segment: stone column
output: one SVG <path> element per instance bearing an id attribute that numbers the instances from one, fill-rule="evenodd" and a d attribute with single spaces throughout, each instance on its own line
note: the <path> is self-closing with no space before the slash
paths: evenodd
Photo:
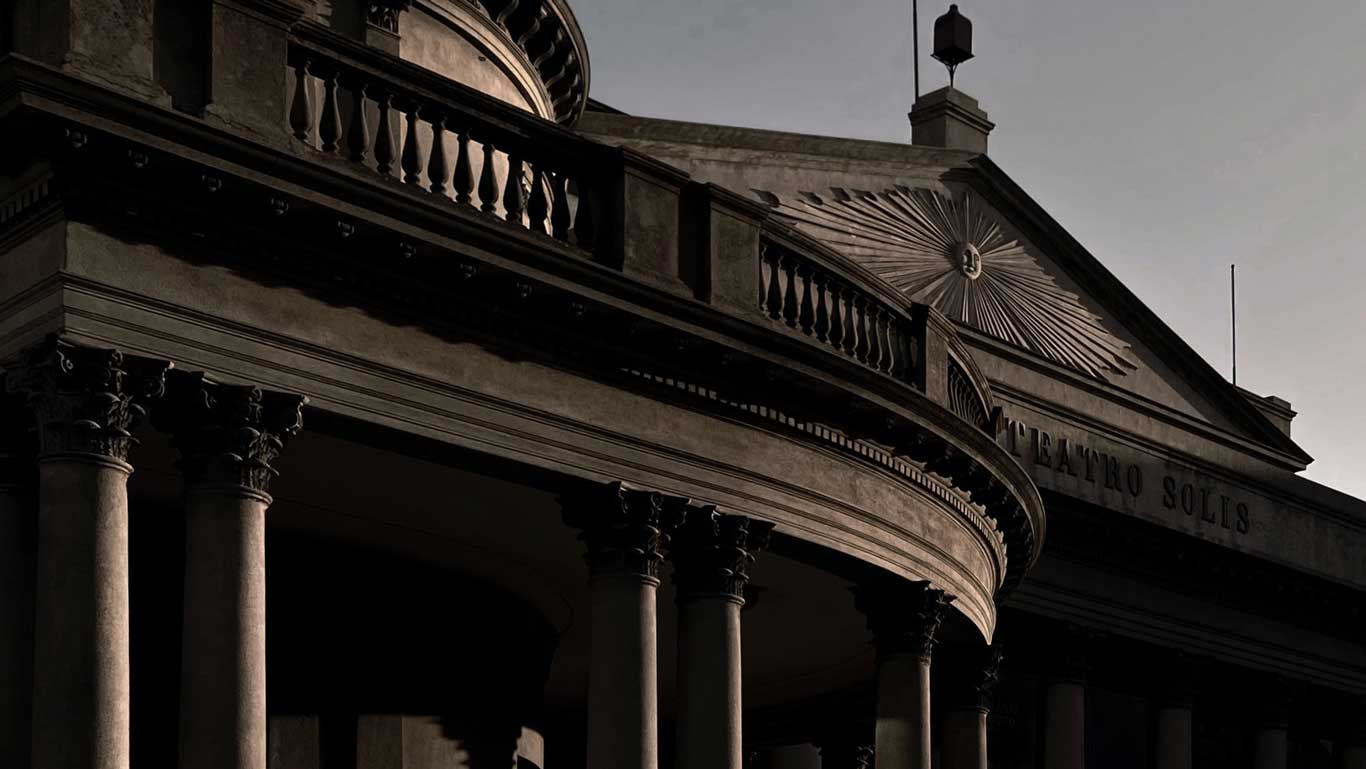
<path id="1" fill-rule="evenodd" d="M 668 555 L 674 566 L 674 579 L 678 609 L 677 679 L 678 695 L 675 769 L 742 769 L 744 757 L 742 739 L 741 609 L 744 604 L 743 592 L 755 554 L 766 547 L 773 525 L 741 516 L 719 514 L 713 507 L 691 509 L 676 534 Z"/>
<path id="2" fill-rule="evenodd" d="M 1000 647 L 993 647 L 965 650 L 956 662 L 954 675 L 949 678 L 952 689 L 944 719 L 944 738 L 942 747 L 943 769 L 988 769 L 987 723 L 1002 658 Z"/>
<path id="3" fill-rule="evenodd" d="M 1366 696 L 1356 697 L 1355 706 L 1349 716 L 1348 728 L 1341 741 L 1341 745 L 1339 765 L 1341 769 L 1366 769 Z"/>
<path id="4" fill-rule="evenodd" d="M 1288 760 L 1288 725 L 1291 694 L 1288 685 L 1280 679 L 1268 679 L 1264 685 L 1263 698 L 1258 709 L 1258 727 L 1254 737 L 1253 769 L 1286 769 Z"/>
<path id="5" fill-rule="evenodd" d="M 34 679 L 32 670 L 33 636 L 36 505 L 35 494 L 37 479 L 31 415 L 17 403 L 0 395 L 0 766 L 26 769 L 29 765 L 32 725 L 31 708 Z"/>
<path id="6" fill-rule="evenodd" d="M 628 489 L 619 482 L 563 497 L 564 517 L 568 524 L 580 529 L 587 548 L 591 593 L 587 760 L 591 769 L 655 769 L 658 765 L 658 718 L 656 597 L 663 536 L 663 498 L 656 493 Z"/>
<path id="7" fill-rule="evenodd" d="M 129 620 L 127 479 L 132 469 L 126 460 L 133 441 L 128 430 L 143 414 L 142 402 L 161 394 L 168 364 L 124 357 L 117 351 L 79 346 L 53 336 L 27 352 L 16 366 L 8 367 L 10 388 L 27 395 L 39 425 L 39 470 L 32 763 L 39 769 L 126 769 L 129 765 Z"/>
<path id="8" fill-rule="evenodd" d="M 1054 642 L 1054 657 L 1047 679 L 1045 701 L 1044 764 L 1051 769 L 1085 769 L 1086 676 L 1087 672 L 1084 630 L 1069 626 Z"/>
<path id="9" fill-rule="evenodd" d="M 158 413 L 158 425 L 172 434 L 180 454 L 185 485 L 186 549 L 180 697 L 179 760 L 180 769 L 265 769 L 267 760 L 265 609 L 265 513 L 272 500 L 267 489 L 276 472 L 272 466 L 287 439 L 301 429 L 303 396 L 261 391 L 253 386 L 218 384 L 200 373 L 170 372 L 166 403 Z"/>
<path id="10" fill-rule="evenodd" d="M 931 769 L 931 657 L 937 631 L 952 597 L 941 590 L 931 588 L 929 582 L 913 582 L 890 578 L 880 584 L 858 587 L 856 594 L 857 607 L 866 615 L 877 651 L 875 754 L 878 769 Z"/>
<path id="11" fill-rule="evenodd" d="M 1184 656 L 1174 655 L 1162 659 L 1165 680 L 1156 697 L 1154 761 L 1154 769 L 1191 769 L 1193 761 L 1193 743 L 1194 667 Z"/>

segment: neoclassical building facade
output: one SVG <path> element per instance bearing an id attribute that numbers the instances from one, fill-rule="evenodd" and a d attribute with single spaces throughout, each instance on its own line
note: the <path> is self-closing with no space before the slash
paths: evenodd
<path id="1" fill-rule="evenodd" d="M 1365 767 L 1366 505 L 1296 476 L 1311 460 L 1290 438 L 1291 405 L 1231 387 L 986 157 L 990 120 L 971 97 L 946 88 L 914 105 L 912 144 L 898 145 L 636 118 L 589 100 L 590 58 L 571 8 L 562 0 L 7 0 L 0 5 L 0 374 L 0 766 L 24 769 L 661 769 L 984 769 L 988 767 Z"/>

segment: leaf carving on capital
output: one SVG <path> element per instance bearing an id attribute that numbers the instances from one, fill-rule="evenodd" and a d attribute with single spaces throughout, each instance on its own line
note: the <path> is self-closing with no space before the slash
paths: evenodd
<path id="1" fill-rule="evenodd" d="M 1009 235 L 996 215 L 967 191 L 953 197 L 933 190 L 897 186 L 874 192 L 833 187 L 821 194 L 807 192 L 781 197 L 770 192 L 755 191 L 795 226 L 856 260 L 914 300 L 933 306 L 955 321 L 1099 379 L 1126 374 L 1137 366 L 1131 359 L 1128 344 L 1115 337 L 1083 303 L 1078 295 L 1059 286 L 1030 248 Z"/>
<path id="2" fill-rule="evenodd" d="M 564 495 L 561 500 L 566 523 L 582 531 L 581 537 L 587 548 L 585 558 L 593 575 L 628 574 L 657 579 L 670 516 L 679 515 L 686 500 L 665 496 L 657 492 L 632 489 L 618 481 Z"/>
<path id="3" fill-rule="evenodd" d="M 937 632 L 954 597 L 942 590 L 932 588 L 928 582 L 913 582 L 890 577 L 875 583 L 858 587 L 855 591 L 856 606 L 865 616 L 880 655 L 910 655 L 930 659 L 935 646 Z"/>
<path id="4" fill-rule="evenodd" d="M 227 485 L 267 494 L 271 482 L 278 473 L 274 466 L 287 440 L 302 429 L 302 409 L 307 400 L 304 396 L 263 390 L 256 386 L 218 383 L 200 372 L 172 372 L 168 379 L 167 403 L 156 415 L 159 426 L 171 433 L 182 456 L 182 468 L 190 485 Z"/>
<path id="5" fill-rule="evenodd" d="M 39 430 L 40 455 L 81 454 L 125 461 L 134 442 L 130 430 L 146 416 L 146 404 L 163 395 L 169 363 L 132 356 L 126 357 L 117 350 L 84 346 L 53 336 L 25 352 L 17 362 L 6 367 L 6 386 L 10 392 L 23 396 L 34 413 Z"/>
<path id="6" fill-rule="evenodd" d="M 719 513 L 713 506 L 691 508 L 673 535 L 668 556 L 675 566 L 674 579 L 680 599 L 720 594 L 743 602 L 744 590 L 749 578 L 749 568 L 758 553 L 768 548 L 774 524 L 744 516 Z"/>

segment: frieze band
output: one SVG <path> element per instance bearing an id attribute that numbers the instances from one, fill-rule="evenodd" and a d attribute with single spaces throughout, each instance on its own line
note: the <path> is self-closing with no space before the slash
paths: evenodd
<path id="1" fill-rule="evenodd" d="M 1031 473 L 1038 467 L 1048 468 L 1056 476 L 1067 476 L 1091 484 L 1098 493 L 1111 492 L 1136 500 L 1155 493 L 1140 463 L 1125 460 L 1111 452 L 1101 451 L 1066 437 L 1056 437 L 1047 430 L 1031 426 L 1018 419 L 1006 418 L 1003 445 Z M 1160 500 L 1151 506 L 1156 512 L 1158 502 L 1165 511 L 1181 510 L 1185 515 L 1242 535 L 1248 534 L 1253 524 L 1251 507 L 1248 502 L 1220 493 L 1217 489 L 1183 480 L 1172 474 L 1164 474 L 1160 483 Z"/>

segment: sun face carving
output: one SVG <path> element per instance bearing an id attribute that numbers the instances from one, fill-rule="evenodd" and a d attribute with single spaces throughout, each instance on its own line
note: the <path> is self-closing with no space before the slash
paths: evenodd
<path id="1" fill-rule="evenodd" d="M 1128 356 L 1128 345 L 1110 334 L 1073 293 L 1061 289 L 1023 245 L 1008 237 L 992 215 L 967 193 L 952 198 L 931 190 L 897 187 L 878 193 L 833 188 L 825 195 L 802 193 L 790 199 L 755 191 L 795 225 L 860 262 L 917 301 L 932 305 L 954 320 L 1100 379 L 1136 368 Z"/>

